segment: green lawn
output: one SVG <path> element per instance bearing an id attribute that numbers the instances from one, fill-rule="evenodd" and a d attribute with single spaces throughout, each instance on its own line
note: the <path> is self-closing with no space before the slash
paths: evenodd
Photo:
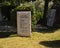
<path id="1" fill-rule="evenodd" d="M 10 35 L 9 37 L 4 38 L 0 38 L 0 48 L 50 48 L 43 45 L 39 43 L 43 41 L 51 41 L 56 40 L 60 40 L 60 29 L 57 30 L 51 33 L 47 33 L 37 32 L 32 32 L 32 33 L 31 37 L 20 37 L 15 34 L 14 35 Z"/>

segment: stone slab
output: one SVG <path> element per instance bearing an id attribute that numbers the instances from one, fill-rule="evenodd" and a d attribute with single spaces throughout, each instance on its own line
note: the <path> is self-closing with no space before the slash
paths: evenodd
<path id="1" fill-rule="evenodd" d="M 51 9 L 51 11 L 50 9 L 47 16 L 48 16 L 47 22 L 47 26 L 53 26 L 55 18 L 56 10 L 55 9 Z"/>
<path id="2" fill-rule="evenodd" d="M 31 34 L 31 11 L 18 11 L 17 14 L 17 34 L 20 36 L 30 36 Z"/>

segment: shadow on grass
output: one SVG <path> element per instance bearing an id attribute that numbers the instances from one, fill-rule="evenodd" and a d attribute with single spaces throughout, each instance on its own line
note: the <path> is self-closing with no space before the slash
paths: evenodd
<path id="1" fill-rule="evenodd" d="M 16 34 L 16 32 L 0 32 L 0 38 L 4 38 L 8 37 L 13 34 Z"/>
<path id="2" fill-rule="evenodd" d="M 45 46 L 48 47 L 55 48 L 53 47 L 58 48 L 60 48 L 60 40 L 55 40 L 53 41 L 43 41 L 38 44 L 40 44 Z"/>

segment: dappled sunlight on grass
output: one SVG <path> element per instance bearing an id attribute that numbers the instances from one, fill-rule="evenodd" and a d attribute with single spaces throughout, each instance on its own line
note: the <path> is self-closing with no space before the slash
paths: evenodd
<path id="1" fill-rule="evenodd" d="M 38 43 L 42 41 L 49 41 L 56 40 L 60 40 L 60 29 L 56 30 L 55 32 L 49 33 L 44 33 L 36 32 L 32 32 L 32 33 L 31 37 L 20 37 L 15 34 L 16 35 L 11 35 L 8 37 L 4 38 L 0 38 L 0 48 L 48 48 Z"/>

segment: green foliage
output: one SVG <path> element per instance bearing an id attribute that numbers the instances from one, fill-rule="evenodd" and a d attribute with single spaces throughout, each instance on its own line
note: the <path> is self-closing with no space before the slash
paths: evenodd
<path id="1" fill-rule="evenodd" d="M 60 4 L 60 0 L 53 0 L 55 4 Z"/>
<path id="2" fill-rule="evenodd" d="M 33 7 L 32 9 L 32 6 L 28 6 L 22 5 L 24 6 L 19 6 L 15 8 L 16 12 L 17 10 L 24 11 L 30 11 L 28 10 L 32 11 Z"/>
<path id="3" fill-rule="evenodd" d="M 31 13 L 32 17 L 31 15 L 32 21 L 32 29 L 34 30 L 35 27 L 39 19 L 43 17 L 43 12 L 41 10 L 40 12 L 36 10 L 35 5 L 34 3 L 25 3 L 20 6 L 17 6 L 14 10 L 13 8 L 11 12 L 12 16 L 13 21 L 14 20 L 13 23 L 14 21 L 16 25 L 16 19 L 15 15 L 16 17 L 16 12 L 19 11 L 31 11 Z M 28 5 L 27 6 L 27 4 L 28 4 Z M 14 18 L 15 19 L 13 19 L 13 18 Z"/>
<path id="4" fill-rule="evenodd" d="M 18 6 L 21 4 L 19 3 L 23 3 L 31 1 L 32 0 L 0 0 L 0 4 L 1 6 L 5 5 L 8 6 L 6 5 Z"/>
<path id="5" fill-rule="evenodd" d="M 12 23 L 15 24 L 16 27 L 16 17 L 17 11 L 31 11 L 33 14 L 32 10 L 33 12 L 33 6 L 29 4 L 27 5 L 23 4 L 20 6 L 18 6 L 14 9 L 12 9 L 11 14 Z"/>
<path id="6" fill-rule="evenodd" d="M 7 1 L 3 2 L 2 1 L 2 6 L 7 6 L 11 5 L 11 3 Z"/>
<path id="7" fill-rule="evenodd" d="M 7 6 L 11 5 L 12 6 L 16 6 L 18 3 L 17 4 L 18 0 L 2 0 L 0 3 L 1 6 Z M 20 2 L 19 1 L 19 3 L 20 3 Z"/>
<path id="8" fill-rule="evenodd" d="M 43 12 L 41 12 L 35 11 L 35 12 L 32 17 L 32 27 L 33 31 L 35 27 L 36 26 L 38 21 L 39 21 L 39 19 L 43 18 Z"/>
<path id="9" fill-rule="evenodd" d="M 11 21 L 15 27 L 16 25 L 16 23 L 17 19 L 16 21 L 17 16 L 16 18 L 17 14 L 16 16 L 18 10 L 19 11 L 31 11 L 32 19 L 32 28 L 33 30 L 36 25 L 39 19 L 42 18 L 43 12 L 41 11 L 37 11 L 35 7 L 35 2 L 29 2 L 26 0 L 5 0 L 7 1 L 2 1 L 0 4 L 2 6 L 16 6 L 16 8 L 12 9 L 11 12 Z M 43 5 L 40 5 L 40 9 L 44 10 L 43 9 Z M 30 1 L 31 0 L 29 0 L 29 1 Z M 38 2 L 39 2 L 39 1 L 38 0 Z M 42 2 L 42 1 L 41 0 L 41 2 Z"/>

